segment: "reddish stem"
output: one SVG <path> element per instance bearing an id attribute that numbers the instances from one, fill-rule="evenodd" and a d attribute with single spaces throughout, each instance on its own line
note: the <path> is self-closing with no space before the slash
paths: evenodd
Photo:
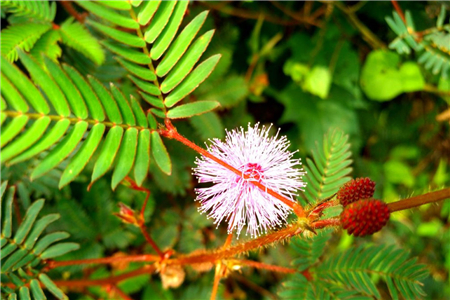
<path id="1" fill-rule="evenodd" d="M 157 261 L 161 258 L 158 256 L 146 254 L 144 255 L 134 255 L 119 257 L 115 256 L 103 258 L 86 259 L 78 260 L 56 261 L 49 261 L 46 267 L 47 269 L 51 269 L 59 267 L 74 265 L 89 264 L 106 264 L 115 263 L 119 261 L 122 262 L 152 262 Z"/>
<path id="2" fill-rule="evenodd" d="M 119 295 L 122 299 L 127 300 L 134 300 L 131 298 L 126 294 L 118 287 L 116 285 L 112 285 L 108 288 L 110 288 L 113 295 L 112 296 L 116 295 L 115 294 Z"/>
<path id="3" fill-rule="evenodd" d="M 167 120 L 166 125 L 167 129 L 159 130 L 160 134 L 168 138 L 174 139 L 182 143 L 187 146 L 206 157 L 207 157 L 228 169 L 245 179 L 249 179 L 250 177 L 227 163 L 221 160 L 202 148 L 198 146 L 178 133 L 171 123 Z M 251 181 L 252 184 L 256 186 L 263 191 L 274 197 L 290 207 L 299 218 L 305 218 L 305 213 L 302 207 L 296 202 L 294 202 L 279 194 L 271 189 L 266 187 L 262 184 L 256 181 Z"/>
<path id="4" fill-rule="evenodd" d="M 242 264 L 249 267 L 253 267 L 259 269 L 263 269 L 275 272 L 284 273 L 288 273 L 292 274 L 297 272 L 297 270 L 290 268 L 273 265 L 263 263 L 255 261 L 249 260 L 229 260 L 237 264 Z"/>
<path id="5" fill-rule="evenodd" d="M 83 14 L 78 13 L 76 9 L 73 6 L 71 1 L 60 1 L 59 3 L 63 6 L 66 11 L 71 15 L 80 23 L 84 23 L 84 19 L 86 18 L 86 13 L 81 13 Z"/>
<path id="6" fill-rule="evenodd" d="M 387 204 L 390 212 L 393 212 L 408 209 L 426 204 L 443 200 L 450 198 L 450 187 L 442 190 L 432 192 L 417 196 L 405 199 L 395 202 Z"/>
<path id="7" fill-rule="evenodd" d="M 159 248 L 148 233 L 145 224 L 142 222 L 140 222 L 139 227 L 147 242 L 151 245 L 161 258 L 165 257 L 164 256 L 164 254 Z"/>
<path id="8" fill-rule="evenodd" d="M 405 17 L 401 8 L 396 0 L 391 0 L 391 2 L 404 23 L 406 26 L 406 21 Z"/>

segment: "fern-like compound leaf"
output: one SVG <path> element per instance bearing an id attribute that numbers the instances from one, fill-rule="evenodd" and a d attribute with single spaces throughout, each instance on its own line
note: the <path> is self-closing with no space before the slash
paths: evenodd
<path id="1" fill-rule="evenodd" d="M 315 162 L 307 158 L 305 169 L 307 173 L 305 177 L 307 184 L 304 195 L 305 200 L 309 203 L 314 203 L 320 200 L 331 196 L 336 193 L 341 185 L 350 180 L 347 175 L 353 170 L 349 167 L 352 161 L 350 158 L 351 154 L 347 136 L 342 131 L 337 130 L 330 132 L 324 137 L 323 144 L 311 152 Z"/>
<path id="2" fill-rule="evenodd" d="M 5 202 L 3 198 L 8 183 L 4 182 L 1 187 L 0 207 L 5 208 L 1 212 L 1 219 L 3 222 L 1 249 L 2 254 L 1 258 L 2 294 L 2 298 L 7 297 L 11 298 L 18 294 L 20 299 L 46 299 L 41 284 L 49 289 L 48 290 L 60 299 L 67 299 L 67 297 L 53 282 L 48 276 L 42 273 L 44 265 L 42 261 L 46 259 L 57 257 L 74 250 L 78 249 L 80 245 L 73 243 L 56 243 L 57 241 L 68 237 L 68 234 L 64 232 L 56 232 L 41 236 L 47 226 L 59 219 L 59 214 L 51 214 L 38 219 L 38 216 L 44 204 L 44 199 L 35 201 L 28 209 L 23 220 L 18 228 L 13 227 L 12 216 L 12 202 L 15 195 L 15 187 L 10 187 Z M 25 286 L 29 283 L 29 288 Z"/>
<path id="3" fill-rule="evenodd" d="M 51 23 L 33 23 L 26 23 L 16 24 L 12 25 L 1 31 L 2 39 L 1 47 L 1 51 L 2 55 L 12 62 L 16 61 L 18 57 L 17 49 L 28 51 L 32 48 L 39 38 L 51 28 Z"/>
<path id="4" fill-rule="evenodd" d="M 3 0 L 2 3 L 2 9 L 6 9 L 6 12 L 11 13 L 17 16 L 21 16 L 26 17 L 35 21 L 51 22 L 54 20 L 56 13 L 56 3 L 48 1 L 33 1 L 11 0 Z"/>
<path id="5" fill-rule="evenodd" d="M 313 265 L 323 253 L 327 242 L 331 237 L 330 231 L 322 231 L 317 235 L 309 239 L 302 237 L 296 237 L 291 240 L 290 247 L 295 250 L 298 255 L 297 258 L 292 261 L 292 263 L 299 271 L 303 271 Z"/>

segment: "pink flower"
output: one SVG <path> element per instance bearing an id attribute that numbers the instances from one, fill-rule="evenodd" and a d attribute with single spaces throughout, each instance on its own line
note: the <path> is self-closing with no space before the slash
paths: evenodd
<path id="1" fill-rule="evenodd" d="M 238 235 L 246 224 L 247 232 L 252 236 L 258 236 L 262 231 L 266 232 L 270 229 L 283 224 L 291 210 L 288 206 L 251 183 L 256 181 L 295 202 L 296 192 L 306 186 L 301 177 L 306 173 L 300 168 L 295 168 L 301 165 L 300 159 L 292 159 L 294 153 L 287 151 L 290 144 L 285 136 L 279 138 L 277 133 L 274 137 L 269 137 L 269 131 L 271 126 L 259 128 L 259 123 L 252 128 L 249 123 L 247 132 L 242 128 L 228 132 L 224 143 L 218 139 L 213 139 L 207 150 L 213 155 L 242 172 L 246 179 L 214 161 L 204 156 L 196 159 L 197 167 L 193 170 L 200 183 L 214 183 L 209 187 L 196 189 L 197 199 L 201 203 L 200 212 L 208 212 L 208 217 L 215 219 L 215 223 L 219 224 L 224 220 L 228 222 L 228 233 L 236 230 Z"/>

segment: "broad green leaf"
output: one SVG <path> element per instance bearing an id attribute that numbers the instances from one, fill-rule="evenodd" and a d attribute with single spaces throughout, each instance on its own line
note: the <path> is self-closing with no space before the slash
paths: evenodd
<path id="1" fill-rule="evenodd" d="M 1 150 L 0 156 L 1 155 L 0 161 L 4 162 L 21 153 L 33 145 L 36 141 L 40 139 L 50 123 L 51 120 L 47 115 L 36 120 L 30 128 L 19 137 L 13 141 L 9 146 Z"/>
<path id="2" fill-rule="evenodd" d="M 8 104 L 14 108 L 14 110 L 24 113 L 28 112 L 28 106 L 22 96 L 12 84 L 6 77 L 3 73 L 0 74 L 1 78 L 1 93 L 8 103 Z"/>
<path id="3" fill-rule="evenodd" d="M 139 92 L 140 94 L 146 102 L 153 106 L 157 107 L 158 108 L 164 108 L 164 105 L 163 100 L 157 97 L 151 96 L 145 93 Z"/>
<path id="4" fill-rule="evenodd" d="M 28 21 L 30 22 L 25 22 L 11 25 L 1 31 L 2 36 L 1 51 L 1 55 L 5 57 L 12 62 L 16 61 L 18 58 L 18 49 L 28 52 L 32 49 L 37 40 L 46 32 L 51 28 L 51 24 L 47 22 L 45 23 L 37 23 Z"/>
<path id="5" fill-rule="evenodd" d="M 116 54 L 125 59 L 138 64 L 145 65 L 150 64 L 151 62 L 151 58 L 147 55 L 139 51 L 132 49 L 122 47 L 115 43 L 107 41 L 102 41 L 102 45 L 103 45 L 111 51 Z"/>
<path id="6" fill-rule="evenodd" d="M 70 115 L 70 109 L 67 103 L 65 96 L 57 85 L 43 69 L 39 66 L 37 62 L 28 55 L 21 51 L 19 51 L 19 56 L 21 61 L 29 72 L 35 83 L 39 85 L 40 87 L 45 93 L 55 109 L 58 114 L 62 116 L 66 117 Z"/>
<path id="7" fill-rule="evenodd" d="M 60 26 L 59 31 L 63 43 L 79 52 L 91 60 L 97 65 L 103 64 L 105 60 L 105 55 L 98 41 L 87 29 L 83 24 L 74 21 L 73 17 L 69 18 Z"/>
<path id="8" fill-rule="evenodd" d="M 150 55 L 153 60 L 157 60 L 162 56 L 169 46 L 176 34 L 186 11 L 189 1 L 178 1 L 176 6 L 170 19 L 169 22 L 161 34 L 157 39 L 152 47 Z"/>
<path id="9" fill-rule="evenodd" d="M 115 157 L 120 145 L 122 138 L 123 132 L 123 128 L 119 126 L 115 126 L 110 129 L 104 142 L 99 156 L 94 168 L 91 180 L 91 183 L 95 181 L 104 174 L 105 174 L 112 165 Z"/>
<path id="10" fill-rule="evenodd" d="M 37 300 L 45 300 L 46 298 L 44 293 L 39 284 L 39 281 L 35 279 L 34 279 L 30 281 L 30 288 L 34 298 Z"/>
<path id="11" fill-rule="evenodd" d="M 136 154 L 137 143 L 138 135 L 138 130 L 135 128 L 130 128 L 125 131 L 123 141 L 120 148 L 118 153 L 117 162 L 113 173 L 111 185 L 114 191 L 117 186 L 128 174 L 130 172 L 135 160 Z"/>
<path id="12" fill-rule="evenodd" d="M 89 110 L 90 114 L 93 119 L 102 122 L 105 118 L 105 114 L 103 110 L 102 106 L 98 98 L 92 89 L 78 71 L 71 67 L 67 65 L 63 65 L 63 68 L 67 74 L 76 86 L 80 92 L 84 99 Z"/>
<path id="13" fill-rule="evenodd" d="M 52 281 L 46 274 L 42 273 L 39 275 L 39 279 L 42 283 L 56 298 L 64 300 L 67 300 L 68 298 Z"/>
<path id="14" fill-rule="evenodd" d="M 2 56 L 0 56 L 1 63 L 0 64 L 1 72 L 4 73 L 10 82 L 14 82 L 14 85 L 22 94 L 38 113 L 49 114 L 50 108 L 42 95 L 32 82 L 14 65 L 9 62 Z"/>
<path id="15" fill-rule="evenodd" d="M 2 228 L 2 237 L 8 238 L 11 237 L 12 229 L 12 205 L 16 189 L 13 185 L 9 190 L 4 208 L 2 207 L 2 223 L 3 221 Z M 7 255 L 4 253 L 4 249 L 2 249 L 2 257 Z M 2 200 L 2 204 L 3 206 L 3 198 Z M 4 214 L 3 212 L 4 209 Z"/>
<path id="16" fill-rule="evenodd" d="M 70 133 L 64 137 L 64 138 L 45 158 L 39 165 L 35 168 L 30 176 L 31 180 L 41 176 L 57 166 L 61 162 L 73 151 L 81 140 L 88 127 L 88 123 L 84 121 L 79 121 L 81 122 L 76 123 Z"/>
<path id="17" fill-rule="evenodd" d="M 199 115 L 208 112 L 216 108 L 221 105 L 216 101 L 197 101 L 197 102 L 181 105 L 174 108 L 168 111 L 167 116 L 169 119 L 186 118 L 196 115 Z"/>
<path id="18" fill-rule="evenodd" d="M 112 97 L 106 89 L 96 78 L 88 76 L 88 79 L 95 93 L 100 100 L 103 106 L 110 121 L 116 124 L 122 124 L 123 120 L 122 121 L 122 116 L 116 103 Z"/>
<path id="19" fill-rule="evenodd" d="M 111 91 L 116 103 L 118 104 L 119 108 L 124 120 L 124 123 L 130 126 L 134 126 L 136 125 L 136 121 L 132 110 L 128 102 L 119 89 L 112 83 L 110 83 L 110 87 Z"/>
<path id="20" fill-rule="evenodd" d="M 98 123 L 93 126 L 89 133 L 89 134 L 78 151 L 73 157 L 70 162 L 64 170 L 59 183 L 59 187 L 60 189 L 72 181 L 84 168 L 90 159 L 97 148 L 103 136 L 105 129 L 105 124 Z"/>
<path id="21" fill-rule="evenodd" d="M 163 82 L 160 87 L 162 92 L 166 94 L 176 87 L 190 72 L 205 50 L 209 44 L 214 33 L 214 30 L 210 30 L 197 39 L 188 50 L 178 63 L 172 70 Z"/>
<path id="22" fill-rule="evenodd" d="M 135 117 L 136 117 L 137 123 L 140 126 L 144 128 L 148 128 L 148 125 L 146 116 L 140 105 L 135 98 L 131 95 L 130 96 L 130 100 L 132 109 Z"/>
<path id="23" fill-rule="evenodd" d="M 162 171 L 168 175 L 170 175 L 172 167 L 170 157 L 166 149 L 165 145 L 164 145 L 158 132 L 155 131 L 151 133 L 151 141 L 152 147 L 151 147 L 153 158 L 154 158 L 156 163 L 161 170 Z"/>
<path id="24" fill-rule="evenodd" d="M 15 137 L 20 133 L 27 123 L 29 118 L 27 115 L 19 115 L 13 119 L 8 125 L 4 126 L 1 127 L 1 136 L 0 147 L 4 146 Z"/>
<path id="25" fill-rule="evenodd" d="M 139 132 L 137 151 L 136 155 L 136 159 L 134 167 L 134 177 L 136 182 L 138 186 L 141 186 L 143 182 L 147 176 L 150 162 L 150 132 L 147 128 Z"/>
<path id="26" fill-rule="evenodd" d="M 162 1 L 159 6 L 159 7 L 150 24 L 145 30 L 144 36 L 145 40 L 149 43 L 153 43 L 160 34 L 167 24 L 173 11 L 175 6 L 178 3 L 175 1 Z"/>
<path id="27" fill-rule="evenodd" d="M 144 81 L 138 78 L 131 75 L 129 75 L 129 77 L 136 85 L 139 88 L 143 91 L 151 95 L 157 96 L 161 94 L 160 89 L 159 91 L 158 87 L 153 84 L 146 81 Z"/>
<path id="28" fill-rule="evenodd" d="M 162 77 L 166 75 L 181 58 L 184 53 L 189 46 L 203 24 L 209 11 L 206 11 L 201 13 L 192 20 L 185 28 L 176 39 L 169 49 L 159 65 L 156 70 L 157 77 Z M 153 48 L 152 50 L 152 59 L 153 57 Z"/>
<path id="29" fill-rule="evenodd" d="M 75 2 L 85 9 L 102 18 L 107 20 L 112 23 L 121 27 L 132 29 L 139 29 L 139 24 L 134 20 L 130 17 L 127 17 L 112 10 L 104 7 L 94 2 L 83 1 Z"/>
<path id="30" fill-rule="evenodd" d="M 118 57 L 115 59 L 128 71 L 132 74 L 146 81 L 153 81 L 156 79 L 156 75 L 147 67 L 142 67 L 133 63 L 131 63 Z"/>
<path id="31" fill-rule="evenodd" d="M 82 119 L 87 119 L 88 115 L 87 109 L 83 99 L 80 93 L 76 88 L 73 83 L 62 70 L 58 65 L 45 56 L 44 61 L 49 73 L 53 78 L 56 83 L 58 84 L 72 108 L 72 111 L 75 116 Z"/>
<path id="32" fill-rule="evenodd" d="M 126 0 L 118 1 L 120 0 L 101 0 L 96 2 L 99 3 L 99 4 L 110 7 L 114 9 L 121 10 L 129 10 L 132 8 L 129 2 Z"/>
<path id="33" fill-rule="evenodd" d="M 44 204 L 45 200 L 41 199 L 36 201 L 31 205 L 27 211 L 25 216 L 19 228 L 18 228 L 14 238 L 15 243 L 20 245 L 25 239 L 30 230 L 31 230 L 37 216 L 42 208 Z"/>
<path id="34" fill-rule="evenodd" d="M 50 214 L 43 217 L 36 222 L 26 240 L 24 244 L 25 248 L 29 249 L 33 249 L 32 248 L 38 239 L 41 234 L 46 228 L 49 224 L 59 219 L 61 215 L 57 214 Z"/>
<path id="35" fill-rule="evenodd" d="M 380 101 L 387 101 L 391 100 L 398 95 L 404 92 L 409 92 L 422 90 L 424 88 L 425 82 L 419 68 L 415 62 L 407 62 L 398 67 L 400 60 L 400 56 L 396 53 L 382 50 L 378 50 L 370 53 L 363 67 L 360 81 L 362 89 L 370 99 Z"/>
<path id="36" fill-rule="evenodd" d="M 121 43 L 134 47 L 142 48 L 146 46 L 146 44 L 144 40 L 135 35 L 109 27 L 93 21 L 92 20 L 88 20 L 87 24 L 89 24 L 102 33 L 107 36 Z"/>
<path id="37" fill-rule="evenodd" d="M 49 148 L 61 138 L 67 130 L 71 122 L 67 119 L 62 119 L 56 123 L 51 130 L 44 135 L 39 141 L 26 151 L 10 161 L 9 164 L 14 164 L 30 158 L 36 155 Z"/>
<path id="38" fill-rule="evenodd" d="M 307 74 L 304 82 L 302 86 L 304 90 L 318 96 L 323 99 L 327 98 L 331 85 L 332 78 L 329 69 L 326 67 L 318 66 L 314 66 Z"/>
<path id="39" fill-rule="evenodd" d="M 44 251 L 50 245 L 60 240 L 68 238 L 70 235 L 66 232 L 54 232 L 49 234 L 48 234 L 39 240 L 36 244 L 34 248 L 34 252 L 37 256 L 38 255 Z"/>
<path id="40" fill-rule="evenodd" d="M 79 245 L 80 244 L 67 242 L 68 243 L 60 243 L 53 246 L 44 251 L 40 256 L 40 258 L 44 260 L 60 256 L 72 251 L 77 250 L 79 249 Z"/>
<path id="41" fill-rule="evenodd" d="M 143 5 L 141 6 L 139 11 L 137 15 L 137 19 L 140 25 L 147 25 L 152 18 L 154 14 L 158 8 L 161 2 L 160 0 L 156 0 L 152 1 L 145 1 Z"/>
<path id="42" fill-rule="evenodd" d="M 203 62 L 195 68 L 193 72 L 189 74 L 187 78 L 177 88 L 173 90 L 165 100 L 165 106 L 171 107 L 180 101 L 186 96 L 194 90 L 209 76 L 219 60 L 222 55 L 218 54 L 212 56 Z"/>

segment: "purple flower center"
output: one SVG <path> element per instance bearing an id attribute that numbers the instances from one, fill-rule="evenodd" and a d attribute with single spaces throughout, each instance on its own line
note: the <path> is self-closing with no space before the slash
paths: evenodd
<path id="1" fill-rule="evenodd" d="M 252 181 L 260 181 L 263 175 L 262 167 L 259 164 L 255 163 L 247 163 L 247 164 L 241 167 L 240 170 L 241 170 L 243 175 L 242 177 L 243 180 Z M 239 180 L 242 178 L 237 178 Z"/>

